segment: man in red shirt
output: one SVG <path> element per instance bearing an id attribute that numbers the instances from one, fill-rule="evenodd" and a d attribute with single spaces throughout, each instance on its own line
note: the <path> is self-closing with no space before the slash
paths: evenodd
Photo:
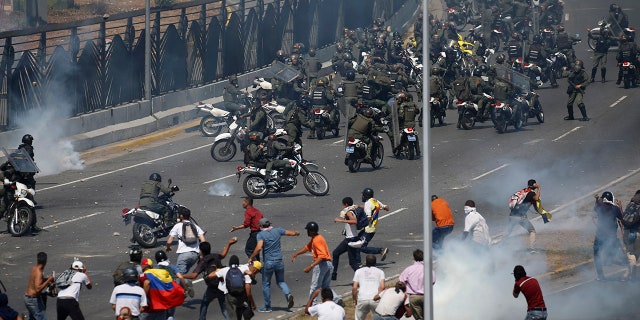
<path id="1" fill-rule="evenodd" d="M 452 233 L 454 226 L 454 221 L 453 214 L 446 200 L 438 197 L 437 195 L 432 195 L 431 210 L 432 208 L 432 221 L 435 221 L 436 227 L 432 231 L 432 248 L 438 251 L 442 249 L 444 238 L 448 235 Z"/>
<path id="2" fill-rule="evenodd" d="M 242 205 L 245 210 L 244 217 L 244 221 L 242 225 L 237 226 L 233 226 L 229 232 L 233 232 L 241 229 L 250 228 L 250 233 L 249 237 L 246 242 L 245 249 L 246 256 L 250 258 L 257 244 L 257 235 L 260 230 L 259 220 L 263 218 L 263 214 L 257 209 L 253 205 L 253 199 L 248 197 L 243 197 Z M 255 257 L 255 260 L 260 260 L 259 255 Z"/>
<path id="3" fill-rule="evenodd" d="M 513 274 L 515 279 L 515 283 L 513 293 L 514 298 L 518 298 L 520 292 L 522 292 L 527 301 L 527 314 L 526 319 L 546 320 L 547 316 L 547 311 L 540 286 L 536 278 L 528 277 L 523 266 L 517 265 L 514 269 Z"/>

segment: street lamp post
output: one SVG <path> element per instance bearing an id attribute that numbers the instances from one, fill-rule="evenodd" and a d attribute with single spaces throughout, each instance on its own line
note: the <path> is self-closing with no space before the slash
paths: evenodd
<path id="1" fill-rule="evenodd" d="M 145 72 L 144 84 L 145 92 L 145 100 L 151 101 L 151 46 L 150 23 L 150 0 L 145 0 Z M 152 106 L 152 114 L 153 112 L 153 104 Z"/>

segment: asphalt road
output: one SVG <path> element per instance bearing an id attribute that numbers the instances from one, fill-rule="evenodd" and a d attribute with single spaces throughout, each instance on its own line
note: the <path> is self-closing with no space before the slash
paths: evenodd
<path id="1" fill-rule="evenodd" d="M 95 162 L 88 158 L 86 168 L 38 178 L 39 224 L 47 230 L 32 237 L 13 238 L 6 232 L 0 233 L 1 279 L 9 292 L 11 305 L 24 312 L 22 300 L 30 267 L 34 264 L 36 252 L 45 251 L 50 255 L 46 273 L 63 271 L 76 256 L 84 261 L 95 285 L 93 290 L 83 290 L 80 295 L 80 305 L 88 319 L 113 319 L 108 299 L 112 288 L 111 273 L 120 262 L 126 260 L 131 228 L 120 221 L 121 210 L 137 205 L 140 184 L 153 172 L 159 172 L 165 181 L 171 177 L 181 190 L 174 199 L 191 209 L 216 251 L 221 250 L 228 237 L 239 236 L 239 242 L 230 251 L 244 259 L 243 248 L 248 232 L 240 231 L 230 234 L 228 230 L 242 221 L 241 198 L 243 191 L 234 174 L 241 160 L 239 155 L 230 163 L 216 163 L 208 153 L 213 139 L 202 137 L 195 131 L 159 143 L 136 147 Z M 533 177 L 540 183 L 545 206 L 554 211 L 554 223 L 560 224 L 575 211 L 575 206 L 567 204 L 582 196 L 590 195 L 621 178 L 637 172 L 640 153 L 634 139 L 639 130 L 635 120 L 640 116 L 638 90 L 617 88 L 614 83 L 616 74 L 614 53 L 609 54 L 609 82 L 591 84 L 587 90 L 586 103 L 591 122 L 564 121 L 566 98 L 566 80 L 559 80 L 560 88 L 539 90 L 546 117 L 544 125 L 533 122 L 521 131 L 499 134 L 486 122 L 469 131 L 455 129 L 456 113 L 450 110 L 446 119 L 447 126 L 430 129 L 430 146 L 421 146 L 430 153 L 430 191 L 447 199 L 454 209 L 457 223 L 452 237 L 459 237 L 464 219 L 462 207 L 465 200 L 474 199 L 494 234 L 500 233 L 506 225 L 508 196 Z M 339 242 L 341 226 L 333 223 L 343 197 L 350 196 L 357 201 L 363 187 L 373 187 L 376 198 L 392 207 L 383 217 L 372 245 L 390 248 L 389 258 L 379 264 L 388 277 L 395 275 L 411 263 L 411 252 L 423 243 L 423 162 L 393 159 L 386 141 L 387 156 L 380 170 L 373 171 L 367 166 L 352 175 L 343 164 L 343 136 L 322 141 L 305 139 L 305 157 L 318 163 L 332 186 L 326 197 L 310 196 L 301 184 L 291 192 L 256 200 L 255 204 L 276 226 L 302 231 L 307 221 L 317 221 L 331 248 Z M 455 299 L 464 296 L 466 280 L 450 281 L 458 276 L 453 269 L 438 268 L 438 282 L 434 288 L 436 317 L 440 319 L 472 319 L 482 314 L 483 318 L 506 319 L 524 312 L 523 299 L 512 299 L 510 271 L 514 264 L 527 263 L 530 274 L 547 273 L 541 254 L 527 258 L 516 251 L 498 259 L 497 273 L 503 272 L 505 280 L 495 281 L 496 287 L 484 289 L 497 294 L 477 297 L 474 301 Z M 565 7 L 567 31 L 581 34 L 586 41 L 585 29 L 606 14 L 609 4 L 597 0 L 580 1 L 568 0 Z M 567 306 L 562 310 L 576 310 L 585 306 L 578 296 L 599 296 L 602 287 L 582 279 L 572 279 L 571 284 L 558 284 L 572 289 L 547 296 L 549 306 Z M 296 298 L 296 308 L 301 307 L 308 295 L 310 274 L 305 274 L 302 269 L 312 261 L 310 255 L 286 263 L 286 279 Z M 555 319 L 610 319 L 618 308 L 611 304 L 598 304 L 599 299 L 592 299 L 587 310 L 606 310 L 611 317 L 603 317 L 594 312 L 556 314 Z M 196 297 L 177 310 L 178 318 L 196 318 L 203 286 L 200 281 L 196 286 Z M 257 315 L 256 320 L 284 316 L 285 300 L 275 285 L 272 294 L 274 313 Z M 335 287 L 339 293 L 350 292 L 351 274 L 344 257 Z M 283 249 L 288 257 L 309 240 L 303 236 L 283 239 Z M 628 0 L 618 2 L 628 13 L 632 24 L 637 21 L 638 3 Z M 590 71 L 590 53 L 585 41 L 576 47 L 576 52 Z M 263 303 L 260 285 L 254 287 L 257 304 Z M 37 154 L 35 159 L 40 163 L 51 161 L 47 155 Z M 55 317 L 54 301 L 50 298 L 49 317 Z M 219 309 L 212 305 L 209 318 L 214 319 Z M 607 293 L 621 293 L 614 283 Z M 152 257 L 156 249 L 145 251 L 146 256 Z M 540 221 L 534 221 L 536 228 L 545 228 Z M 476 307 L 472 301 L 491 308 Z M 176 254 L 170 253 L 171 260 L 175 262 Z M 459 314 L 461 308 L 470 313 Z"/>

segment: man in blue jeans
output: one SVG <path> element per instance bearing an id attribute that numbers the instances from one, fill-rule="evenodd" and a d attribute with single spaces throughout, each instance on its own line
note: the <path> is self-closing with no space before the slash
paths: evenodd
<path id="1" fill-rule="evenodd" d="M 47 263 L 47 255 L 44 251 L 37 254 L 37 264 L 33 267 L 32 267 L 27 288 L 25 294 L 24 300 L 29 316 L 28 315 L 29 320 L 46 320 L 46 306 L 40 293 L 50 284 L 54 281 L 54 277 L 52 276 L 45 278 L 43 270 Z"/>
<path id="2" fill-rule="evenodd" d="M 276 282 L 284 294 L 287 301 L 287 308 L 292 308 L 294 304 L 294 299 L 288 286 L 284 280 L 284 269 L 283 256 L 280 239 L 283 235 L 288 236 L 299 236 L 299 231 L 286 230 L 282 228 L 275 228 L 271 226 L 271 222 L 266 218 L 259 219 L 260 231 L 257 235 L 257 244 L 253 252 L 249 257 L 249 261 L 253 261 L 256 256 L 258 256 L 261 250 L 263 251 L 262 286 L 265 303 L 264 307 L 257 308 L 259 312 L 272 312 L 271 304 L 270 289 L 272 275 L 275 273 Z"/>

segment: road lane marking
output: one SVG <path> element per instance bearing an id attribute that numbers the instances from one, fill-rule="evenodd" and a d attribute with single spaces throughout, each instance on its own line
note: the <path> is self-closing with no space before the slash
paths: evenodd
<path id="1" fill-rule="evenodd" d="M 569 13 L 566 13 L 565 16 L 564 20 L 567 21 L 569 21 L 569 17 L 570 17 Z"/>
<path id="2" fill-rule="evenodd" d="M 228 178 L 236 176 L 236 174 L 233 174 L 225 176 L 212 180 L 203 182 L 203 184 L 207 184 L 215 182 Z"/>
<path id="3" fill-rule="evenodd" d="M 69 223 L 77 221 L 88 218 L 106 213 L 104 212 L 97 212 L 92 214 L 91 214 L 64 221 L 55 223 L 47 226 L 43 227 L 43 229 L 48 229 L 52 228 Z"/>
<path id="4" fill-rule="evenodd" d="M 532 145 L 537 143 L 543 141 L 543 139 L 536 139 L 523 143 L 527 145 Z"/>
<path id="5" fill-rule="evenodd" d="M 616 106 L 618 104 L 623 100 L 627 98 L 627 96 L 623 96 L 617 100 L 612 104 L 608 107 L 612 108 Z"/>
<path id="6" fill-rule="evenodd" d="M 122 171 L 153 163 L 170 158 L 191 152 L 204 148 L 209 148 L 211 144 L 209 144 L 183 151 L 149 161 L 147 161 L 126 167 L 111 171 L 106 172 L 92 176 L 68 182 L 59 184 L 52 186 L 38 189 L 37 192 L 40 193 L 40 192 L 65 186 L 105 176 Z"/>
<path id="7" fill-rule="evenodd" d="M 382 216 L 377 219 L 380 220 L 381 220 L 393 215 L 394 215 L 401 212 L 405 210 L 407 210 L 407 208 L 400 208 L 396 210 Z"/>
<path id="8" fill-rule="evenodd" d="M 566 133 L 553 140 L 551 140 L 555 142 L 574 132 L 581 128 L 580 126 L 574 128 L 573 129 Z"/>
<path id="9" fill-rule="evenodd" d="M 477 180 L 488 175 L 506 167 L 510 165 L 508 164 L 503 164 L 503 165 L 494 169 L 484 173 L 479 176 L 476 177 L 471 179 L 473 181 Z"/>

